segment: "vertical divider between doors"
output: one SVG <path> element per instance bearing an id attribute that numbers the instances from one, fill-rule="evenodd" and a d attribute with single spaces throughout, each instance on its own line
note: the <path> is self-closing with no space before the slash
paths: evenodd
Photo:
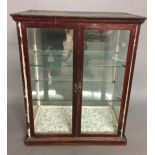
<path id="1" fill-rule="evenodd" d="M 78 106 L 79 110 L 78 121 L 79 121 L 78 134 L 81 135 L 81 130 L 82 124 L 81 126 L 82 118 L 82 98 L 83 82 L 83 71 L 84 55 L 84 27 L 83 25 L 79 25 L 79 44 L 78 42 L 79 46 L 79 82 L 81 86 L 81 88 L 79 92 L 79 97 L 80 101 L 79 104 L 79 108 Z"/>
<path id="2" fill-rule="evenodd" d="M 78 56 L 79 58 L 78 53 L 78 33 L 79 29 L 78 31 L 78 25 L 75 29 L 74 27 L 73 40 L 73 87 L 72 85 L 73 92 L 72 90 L 73 94 L 73 98 L 72 113 L 72 136 L 74 137 L 78 136 L 78 132 L 77 130 L 78 126 L 77 115 L 78 99 L 79 99 L 77 92 L 75 91 L 75 87 L 74 87 L 75 85 L 78 81 Z"/>
<path id="3" fill-rule="evenodd" d="M 83 29 L 79 24 L 74 33 L 74 47 L 73 64 L 73 115 L 73 124 L 72 126 L 73 130 L 72 132 L 73 136 L 77 137 L 80 136 L 81 130 L 81 114 L 82 96 L 82 85 L 83 67 L 83 48 L 84 40 L 83 33 Z M 75 83 L 76 84 L 81 87 L 81 89 L 80 89 L 77 91 L 75 87 Z"/>

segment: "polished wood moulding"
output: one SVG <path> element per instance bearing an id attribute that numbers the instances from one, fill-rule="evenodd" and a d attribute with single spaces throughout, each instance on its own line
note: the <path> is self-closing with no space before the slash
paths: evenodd
<path id="1" fill-rule="evenodd" d="M 30 146 L 41 145 L 125 145 L 127 144 L 127 140 L 126 140 L 125 136 L 121 137 L 66 137 L 68 138 L 64 137 L 47 138 L 26 138 L 25 140 L 25 144 Z"/>

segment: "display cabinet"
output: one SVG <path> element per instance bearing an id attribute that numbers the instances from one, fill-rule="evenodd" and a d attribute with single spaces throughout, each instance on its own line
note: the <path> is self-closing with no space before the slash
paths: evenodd
<path id="1" fill-rule="evenodd" d="M 27 135 L 25 140 L 25 144 L 30 145 L 63 145 L 67 144 L 72 145 L 125 145 L 127 142 L 125 135 L 125 130 L 132 79 L 139 33 L 141 24 L 145 21 L 145 17 L 138 16 L 125 13 L 105 13 L 67 12 L 45 11 L 35 11 L 32 10 L 23 12 L 11 14 L 17 25 L 17 29 L 19 46 L 21 67 L 25 105 L 27 126 Z"/>

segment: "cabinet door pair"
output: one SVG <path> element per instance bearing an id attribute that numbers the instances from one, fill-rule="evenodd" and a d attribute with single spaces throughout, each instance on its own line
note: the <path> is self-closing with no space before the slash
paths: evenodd
<path id="1" fill-rule="evenodd" d="M 46 25 L 38 26 L 34 24 L 30 24 L 24 27 L 23 33 L 26 41 L 24 54 L 25 53 L 27 69 L 28 83 L 28 92 L 30 103 L 30 109 L 32 109 L 32 114 L 30 114 L 31 126 L 31 133 L 38 135 L 67 135 L 65 136 L 96 135 L 116 135 L 120 134 L 123 129 L 124 113 L 126 98 L 127 85 L 125 81 L 128 81 L 129 69 L 131 66 L 131 53 L 133 52 L 130 46 L 133 44 L 133 40 L 135 33 L 135 29 L 132 25 L 118 24 L 92 25 L 94 24 L 79 26 L 58 26 Z"/>

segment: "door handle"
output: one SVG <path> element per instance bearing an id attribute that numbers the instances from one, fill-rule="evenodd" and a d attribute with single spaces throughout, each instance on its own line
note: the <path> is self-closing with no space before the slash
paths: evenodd
<path id="1" fill-rule="evenodd" d="M 75 83 L 74 86 L 74 91 L 77 92 L 81 91 L 81 83 L 77 83 L 79 84 Z"/>

